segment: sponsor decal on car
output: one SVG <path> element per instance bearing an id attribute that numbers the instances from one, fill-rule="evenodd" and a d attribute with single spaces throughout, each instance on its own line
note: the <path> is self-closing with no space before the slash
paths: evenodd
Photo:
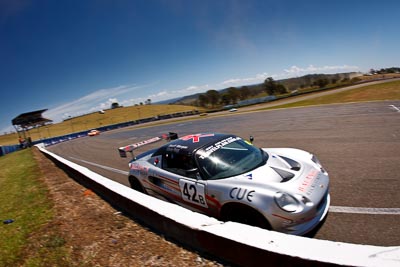
<path id="1" fill-rule="evenodd" d="M 202 137 L 207 137 L 214 136 L 214 134 L 196 134 L 192 135 L 188 135 L 181 138 L 180 139 L 185 141 L 192 140 L 193 143 L 198 143 Z"/>
<path id="2" fill-rule="evenodd" d="M 253 177 L 252 173 L 248 174 L 245 174 L 244 177 L 250 180 L 254 179 L 253 178 Z"/>
<path id="3" fill-rule="evenodd" d="M 232 136 L 217 142 L 210 146 L 204 149 L 205 152 L 199 157 L 202 159 L 204 159 L 208 157 L 209 155 L 218 150 L 229 144 L 242 139 L 239 137 L 234 137 Z"/>
<path id="4" fill-rule="evenodd" d="M 169 151 L 179 153 L 180 150 L 187 150 L 188 148 L 188 146 L 176 145 L 177 144 L 172 144 L 167 147 L 167 151 Z"/>
<path id="5" fill-rule="evenodd" d="M 308 194 L 306 195 L 311 195 L 314 190 L 316 186 L 315 185 L 320 179 L 320 175 L 317 174 L 321 173 L 316 169 L 315 169 L 311 171 L 310 171 L 301 184 L 298 188 L 298 190 L 302 192 Z"/>
<path id="6" fill-rule="evenodd" d="M 148 174 L 149 169 L 148 167 L 144 167 L 139 164 L 135 163 L 132 163 L 130 167 L 131 170 L 136 172 L 137 173 L 141 175 L 147 176 Z"/>
<path id="7" fill-rule="evenodd" d="M 231 189 L 229 194 L 230 198 L 240 200 L 247 200 L 248 202 L 252 202 L 252 198 L 254 197 L 255 190 L 250 190 L 237 187 L 235 187 Z"/>

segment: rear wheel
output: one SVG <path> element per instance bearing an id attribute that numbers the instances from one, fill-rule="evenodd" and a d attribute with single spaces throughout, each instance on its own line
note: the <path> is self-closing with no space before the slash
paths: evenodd
<path id="1" fill-rule="evenodd" d="M 131 188 L 142 193 L 145 193 L 146 195 L 146 192 L 144 188 L 136 177 L 132 176 L 129 176 L 129 181 Z"/>

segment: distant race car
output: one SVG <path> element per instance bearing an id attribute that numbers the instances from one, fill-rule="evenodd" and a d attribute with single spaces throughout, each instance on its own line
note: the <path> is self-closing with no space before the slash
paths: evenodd
<path id="1" fill-rule="evenodd" d="M 232 221 L 297 235 L 303 235 L 309 232 L 321 224 L 327 214 L 330 205 L 329 184 L 328 174 L 314 155 L 298 149 L 288 148 L 257 148 L 252 143 L 252 138 L 248 141 L 234 135 L 217 133 L 204 133 L 184 136 L 178 139 L 177 133 L 171 133 L 123 147 L 118 148 L 121 157 L 126 157 L 128 152 L 132 153 L 133 158 L 129 163 L 129 181 L 132 188 L 139 191 L 207 215 L 212 216 L 224 221 Z M 170 141 L 158 148 L 153 149 L 134 157 L 132 150 L 164 139 Z"/>
<path id="2" fill-rule="evenodd" d="M 88 136 L 95 136 L 100 134 L 100 131 L 96 129 L 92 129 L 94 130 L 89 131 Z"/>

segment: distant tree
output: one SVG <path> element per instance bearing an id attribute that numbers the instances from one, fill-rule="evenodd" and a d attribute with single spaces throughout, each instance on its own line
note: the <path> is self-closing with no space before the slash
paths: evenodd
<path id="1" fill-rule="evenodd" d="M 151 99 L 147 99 L 145 102 L 145 105 L 151 105 Z"/>
<path id="2" fill-rule="evenodd" d="M 111 109 L 115 109 L 120 107 L 119 103 L 117 102 L 113 102 L 111 105 Z"/>
<path id="3" fill-rule="evenodd" d="M 204 107 L 206 107 L 208 104 L 208 99 L 206 95 L 204 94 L 200 94 L 198 97 L 198 102 L 199 106 Z"/>
<path id="4" fill-rule="evenodd" d="M 396 67 L 392 67 L 390 68 L 382 69 L 381 72 L 384 73 L 400 73 L 400 68 Z"/>
<path id="5" fill-rule="evenodd" d="M 221 98 L 221 102 L 223 105 L 227 105 L 231 104 L 231 98 L 228 93 L 224 93 L 226 94 L 222 94 Z"/>
<path id="6" fill-rule="evenodd" d="M 386 73 L 395 73 L 395 69 L 393 68 L 388 68 L 387 70 L 386 68 Z"/>
<path id="7" fill-rule="evenodd" d="M 211 89 L 213 90 L 208 90 L 206 93 L 207 98 L 209 103 L 211 106 L 211 107 L 215 107 L 219 102 L 220 98 L 220 93 L 218 91 Z"/>
<path id="8" fill-rule="evenodd" d="M 276 87 L 276 84 L 273 78 L 272 77 L 268 77 L 264 82 L 264 86 L 265 90 L 266 91 L 268 95 L 273 95 Z"/>
<path id="9" fill-rule="evenodd" d="M 272 77 L 268 77 L 264 82 L 264 88 L 268 95 L 281 94 L 287 93 L 288 91 L 286 87 L 282 84 L 276 83 Z"/>
<path id="10" fill-rule="evenodd" d="M 288 92 L 287 88 L 282 84 L 277 84 L 275 91 L 276 93 L 280 94 L 284 94 Z"/>
<path id="11" fill-rule="evenodd" d="M 387 73 L 386 72 L 386 70 L 382 68 L 383 69 L 381 69 L 376 73 L 381 74 Z"/>
<path id="12" fill-rule="evenodd" d="M 238 97 L 239 99 L 240 93 L 238 89 L 234 87 L 229 87 L 227 93 L 231 103 L 232 104 L 238 103 L 237 102 Z"/>
<path id="13" fill-rule="evenodd" d="M 316 82 L 316 85 L 320 88 L 322 88 L 328 85 L 329 83 L 328 79 L 324 78 L 320 79 L 319 78 Z"/>
<path id="14" fill-rule="evenodd" d="M 303 77 L 304 81 L 305 88 L 306 87 L 308 87 L 312 85 L 312 83 L 311 76 L 309 75 L 307 75 Z"/>
<path id="15" fill-rule="evenodd" d="M 251 94 L 250 90 L 247 86 L 243 86 L 240 90 L 240 99 L 243 100 L 249 98 Z"/>

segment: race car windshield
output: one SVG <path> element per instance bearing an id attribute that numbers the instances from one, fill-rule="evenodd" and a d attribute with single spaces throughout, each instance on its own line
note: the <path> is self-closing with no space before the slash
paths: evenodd
<path id="1" fill-rule="evenodd" d="M 265 164 L 267 159 L 268 155 L 260 149 L 255 147 L 247 142 L 238 137 L 229 137 L 206 148 L 198 151 L 196 155 L 196 158 L 200 171 L 206 179 L 214 180 L 217 179 L 221 179 L 238 175 L 245 173 Z"/>

